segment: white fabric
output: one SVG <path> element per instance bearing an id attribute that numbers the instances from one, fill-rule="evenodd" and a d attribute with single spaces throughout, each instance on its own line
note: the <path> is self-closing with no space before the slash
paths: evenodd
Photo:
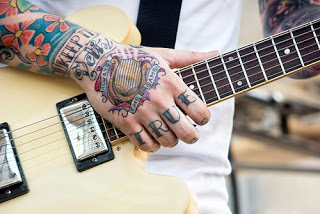
<path id="1" fill-rule="evenodd" d="M 150 156 L 147 166 L 148 170 L 155 173 L 171 175 L 184 179 L 196 194 L 199 200 L 200 210 L 200 214 L 224 214 L 231 213 L 227 205 L 228 199 L 224 176 L 229 174 L 231 169 L 230 164 L 227 158 L 232 126 L 232 120 L 234 108 L 234 102 L 232 99 L 210 108 L 212 115 L 211 121 L 205 127 L 198 127 L 201 137 L 199 141 L 193 145 L 188 145 L 181 142 L 174 148 L 163 148 L 158 152 Z M 242 4 L 242 0 L 183 0 L 177 37 L 176 48 L 178 49 L 204 51 L 218 50 L 222 53 L 232 50 L 236 48 L 240 21 L 240 16 Z M 139 7 L 139 0 L 92 0 L 88 1 L 66 0 L 30 0 L 36 5 L 49 12 L 65 17 L 77 10 L 94 5 L 108 4 L 117 6 L 121 8 L 131 17 L 133 21 L 136 21 Z"/>

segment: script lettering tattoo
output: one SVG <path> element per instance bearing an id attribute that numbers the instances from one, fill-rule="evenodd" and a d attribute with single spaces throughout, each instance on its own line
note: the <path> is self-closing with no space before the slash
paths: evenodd
<path id="1" fill-rule="evenodd" d="M 176 117 L 178 118 L 173 118 L 175 117 L 171 114 L 170 109 L 167 109 L 163 114 L 169 121 L 170 122 L 173 124 L 174 124 L 180 121 L 180 114 L 176 106 L 173 106 L 173 107 L 176 111 L 177 112 L 177 116 Z"/>
<path id="2" fill-rule="evenodd" d="M 188 107 L 190 104 L 196 101 L 196 98 L 195 98 L 192 100 L 188 99 L 189 96 L 191 96 L 186 94 L 186 90 L 178 96 L 178 100 L 179 98 L 182 102 L 183 103 Z"/>
<path id="3" fill-rule="evenodd" d="M 158 138 L 162 136 L 161 132 L 160 131 L 164 132 L 168 132 L 169 130 L 168 126 L 167 128 L 163 128 L 162 126 L 163 126 L 162 122 L 160 120 L 156 120 L 152 122 L 149 125 L 149 126 L 152 130 L 152 132 L 154 132 L 157 137 Z M 155 124 L 157 123 L 158 125 Z"/>
<path id="4" fill-rule="evenodd" d="M 142 129 L 138 132 L 130 134 L 130 136 L 133 135 L 134 135 L 134 136 L 138 142 L 140 146 L 146 143 L 146 142 L 143 141 L 141 137 L 141 133 L 143 132 L 143 129 Z"/>
<path id="5" fill-rule="evenodd" d="M 261 19 L 263 26 L 264 35 L 267 36 L 287 30 L 300 25 L 314 20 L 320 17 L 320 1 L 312 0 L 259 0 L 260 13 Z M 309 78 L 320 74 L 319 65 L 318 67 L 314 66 L 316 67 L 309 68 L 301 72 L 296 73 L 290 77 L 297 78 Z"/>

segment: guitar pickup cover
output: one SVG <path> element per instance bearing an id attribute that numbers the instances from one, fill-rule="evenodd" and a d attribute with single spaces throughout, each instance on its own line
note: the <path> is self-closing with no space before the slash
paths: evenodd
<path id="1" fill-rule="evenodd" d="M 0 126 L 0 203 L 26 193 L 29 191 L 22 169 L 14 143 L 11 134 L 9 127 L 7 123 L 2 123 Z"/>
<path id="2" fill-rule="evenodd" d="M 79 95 L 79 96 L 66 100 L 57 104 L 57 108 L 59 112 L 61 121 L 73 156 L 74 161 L 78 171 L 82 171 L 102 163 L 110 160 L 114 158 L 112 150 L 111 145 L 106 139 L 105 132 L 102 131 L 103 126 L 103 122 L 101 117 L 97 114 L 95 112 L 88 101 L 85 97 L 85 95 Z"/>

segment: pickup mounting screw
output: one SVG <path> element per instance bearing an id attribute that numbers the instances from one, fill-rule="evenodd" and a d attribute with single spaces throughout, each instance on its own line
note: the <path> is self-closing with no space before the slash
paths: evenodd
<path id="1" fill-rule="evenodd" d="M 5 193 L 6 195 L 10 195 L 11 194 L 11 190 L 6 190 Z"/>
<path id="2" fill-rule="evenodd" d="M 78 99 L 77 98 L 73 98 L 71 101 L 74 103 L 77 102 Z"/>
<path id="3" fill-rule="evenodd" d="M 94 163 L 95 163 L 99 160 L 97 158 L 93 158 L 92 161 Z"/>

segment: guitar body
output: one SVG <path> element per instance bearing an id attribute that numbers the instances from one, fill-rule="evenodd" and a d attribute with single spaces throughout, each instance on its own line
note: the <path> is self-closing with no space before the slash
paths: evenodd
<path id="1" fill-rule="evenodd" d="M 30 190 L 28 193 L 0 204 L 0 213 L 16 214 L 58 213 L 65 214 L 69 213 L 86 214 L 110 213 L 114 214 L 123 213 L 152 214 L 162 213 L 171 214 L 198 213 L 197 205 L 186 184 L 181 180 L 167 176 L 150 174 L 144 170 L 147 155 L 138 150 L 130 142 L 125 141 L 113 146 L 114 160 L 99 165 L 83 172 L 77 171 L 66 139 L 56 109 L 56 103 L 82 93 L 82 89 L 71 80 L 40 75 L 8 67 L 0 70 L 0 95 L 1 99 L 0 114 L 0 120 L 9 124 L 22 167 Z M 82 24 L 81 19 L 95 14 L 104 15 L 99 18 L 100 24 L 95 23 L 100 30 L 91 29 L 110 35 L 119 42 L 130 42 L 137 45 L 141 40 L 135 27 L 123 12 L 113 7 L 97 7 L 84 10 L 71 16 L 70 20 L 89 27 L 86 23 Z M 105 20 L 110 20 L 109 14 L 113 20 L 118 20 L 120 24 L 113 24 L 113 30 Z M 115 36 L 110 33 L 119 32 Z M 101 28 L 102 24 L 109 27 Z M 88 23 L 92 22 L 85 18 Z"/>

